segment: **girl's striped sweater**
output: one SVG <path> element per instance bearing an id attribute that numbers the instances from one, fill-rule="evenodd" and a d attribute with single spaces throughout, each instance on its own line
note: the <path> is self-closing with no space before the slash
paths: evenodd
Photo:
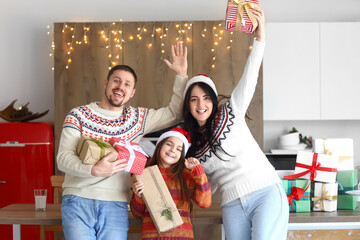
<path id="1" fill-rule="evenodd" d="M 132 213 L 136 218 L 143 218 L 141 233 L 141 239 L 146 240 L 189 240 L 194 239 L 194 236 L 192 226 L 190 219 L 190 204 L 187 198 L 184 202 L 181 199 L 180 184 L 178 180 L 175 181 L 172 177 L 172 172 L 167 168 L 159 168 L 177 208 L 180 209 L 180 214 L 184 223 L 180 226 L 166 232 L 158 233 L 155 225 L 145 204 L 143 199 L 138 197 L 134 193 L 130 205 Z M 198 165 L 191 170 L 185 169 L 184 174 L 185 179 L 192 196 L 192 200 L 200 207 L 207 208 L 211 205 L 211 189 L 204 171 L 202 165 Z"/>

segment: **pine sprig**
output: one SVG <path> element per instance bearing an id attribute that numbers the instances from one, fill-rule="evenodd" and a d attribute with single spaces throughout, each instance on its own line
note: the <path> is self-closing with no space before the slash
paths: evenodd
<path id="1" fill-rule="evenodd" d="M 170 209 L 166 209 L 161 212 L 161 216 L 165 216 L 167 219 L 172 221 L 173 219 L 172 213 Z"/>
<path id="2" fill-rule="evenodd" d="M 308 147 L 312 148 L 313 144 L 313 140 L 311 136 L 309 137 L 305 136 L 304 138 L 303 136 L 300 132 L 299 134 L 299 138 L 301 143 L 305 143 Z M 298 131 L 294 126 L 290 132 L 291 133 L 298 132 Z"/>

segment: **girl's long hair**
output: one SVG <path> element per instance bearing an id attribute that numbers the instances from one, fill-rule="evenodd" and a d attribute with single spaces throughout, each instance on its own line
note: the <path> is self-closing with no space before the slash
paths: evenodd
<path id="1" fill-rule="evenodd" d="M 190 191 L 186 183 L 186 180 L 184 176 L 185 162 L 184 146 L 183 146 L 181 154 L 179 161 L 174 164 L 170 166 L 170 170 L 173 174 L 173 180 L 174 180 L 178 179 L 180 184 L 180 191 L 181 201 L 184 203 L 185 200 L 188 200 L 190 205 L 190 212 L 192 209 L 193 205 Z M 157 144 L 153 155 L 146 163 L 145 167 L 156 165 L 161 166 L 159 165 L 160 161 L 160 153 L 163 146 L 166 142 L 168 138 L 165 138 Z"/>
<path id="2" fill-rule="evenodd" d="M 225 161 L 225 160 L 219 157 L 217 153 L 217 149 L 221 149 L 227 156 L 234 157 L 229 154 L 222 148 L 220 144 L 211 143 L 212 140 L 213 128 L 215 125 L 215 118 L 218 111 L 219 100 L 230 98 L 228 96 L 220 95 L 218 100 L 218 98 L 212 88 L 207 84 L 202 82 L 198 82 L 191 85 L 188 89 L 185 96 L 184 100 L 183 109 L 184 123 L 185 129 L 189 132 L 191 136 L 191 140 L 192 144 L 188 151 L 187 156 L 194 156 L 196 149 L 200 148 L 209 142 L 211 149 L 218 158 Z M 199 126 L 198 122 L 192 115 L 190 108 L 190 102 L 191 92 L 194 86 L 199 86 L 211 99 L 213 106 L 212 111 L 209 117 L 206 121 L 204 128 Z"/>

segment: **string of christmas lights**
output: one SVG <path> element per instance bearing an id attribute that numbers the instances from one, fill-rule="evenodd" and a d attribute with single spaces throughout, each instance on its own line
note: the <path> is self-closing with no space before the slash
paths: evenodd
<path id="1" fill-rule="evenodd" d="M 162 57 L 166 52 L 167 47 L 164 40 L 169 35 L 169 28 L 175 28 L 175 32 L 177 33 L 176 40 L 183 43 L 192 41 L 191 34 L 197 34 L 192 32 L 193 23 L 189 22 L 183 23 L 170 23 L 169 27 L 159 26 L 155 26 L 155 22 L 151 31 L 144 25 L 137 27 L 137 31 L 136 36 L 129 34 L 125 37 L 123 31 L 123 25 L 127 23 L 123 23 L 121 19 L 120 22 L 113 22 L 109 24 L 108 28 L 99 31 L 99 38 L 105 42 L 105 47 L 108 51 L 109 69 L 118 64 L 120 60 L 120 57 L 127 41 L 132 41 L 136 40 L 141 41 L 151 34 L 151 40 L 144 43 L 150 50 L 153 46 L 154 40 L 157 37 L 160 41 L 160 49 Z M 230 50 L 233 40 L 233 32 L 225 31 L 222 23 L 214 24 L 210 30 L 205 27 L 198 33 L 204 38 L 212 38 L 213 42 L 210 51 L 213 57 L 212 56 L 211 68 L 216 68 L 216 51 L 225 51 L 222 49 L 218 49 L 220 43 L 224 38 L 225 33 L 230 35 L 226 44 L 226 50 Z M 72 62 L 71 57 L 74 51 L 74 43 L 78 45 L 90 43 L 89 32 L 91 31 L 90 27 L 83 24 L 82 29 L 83 33 L 81 39 L 75 41 L 75 34 L 76 30 L 75 27 L 76 23 L 72 23 L 74 27 L 69 26 L 66 22 L 63 25 L 62 34 L 71 34 L 71 39 L 66 42 L 67 47 L 65 53 L 67 56 L 67 61 L 66 68 L 67 70 Z M 49 54 L 52 58 L 55 47 L 53 35 L 50 30 L 50 28 L 48 25 L 48 33 L 52 38 L 51 47 L 53 52 Z M 51 70 L 55 70 L 53 66 Z"/>

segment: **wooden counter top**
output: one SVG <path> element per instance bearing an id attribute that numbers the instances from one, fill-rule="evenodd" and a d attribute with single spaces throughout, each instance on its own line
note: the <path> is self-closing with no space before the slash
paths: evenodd
<path id="1" fill-rule="evenodd" d="M 60 210 L 61 206 L 56 204 L 47 204 L 47 211 L 43 212 L 38 212 L 34 210 L 34 204 L 12 204 L 0 209 L 0 224 L 25 224 L 54 225 L 61 224 L 61 214 Z M 290 213 L 289 225 L 294 224 L 330 224 L 330 223 L 336 225 L 343 224 L 355 227 L 350 229 L 360 229 L 360 215 L 359 208 L 355 210 L 340 210 L 332 212 L 320 212 L 298 213 Z M 207 209 L 195 208 L 192 214 L 192 220 L 193 224 L 222 224 L 220 205 L 214 205 Z M 130 224 L 137 225 L 141 224 L 141 219 L 135 219 L 129 211 Z"/>

